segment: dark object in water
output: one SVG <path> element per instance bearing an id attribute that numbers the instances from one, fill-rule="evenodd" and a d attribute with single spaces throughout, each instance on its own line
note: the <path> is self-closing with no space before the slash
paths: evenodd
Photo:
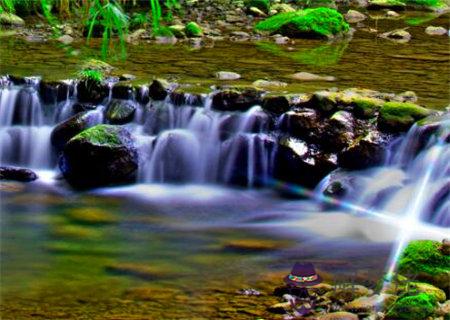
<path id="1" fill-rule="evenodd" d="M 29 169 L 7 166 L 3 166 L 1 167 L 0 168 L 0 180 L 13 180 L 23 182 L 30 182 L 36 180 L 38 177 L 35 172 Z"/>

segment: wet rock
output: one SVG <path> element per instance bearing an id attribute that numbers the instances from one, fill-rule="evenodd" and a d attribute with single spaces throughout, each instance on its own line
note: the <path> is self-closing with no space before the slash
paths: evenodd
<path id="1" fill-rule="evenodd" d="M 126 100 L 134 98 L 135 90 L 130 84 L 115 84 L 112 88 L 112 98 L 115 99 L 121 99 Z"/>
<path id="2" fill-rule="evenodd" d="M 39 82 L 39 93 L 41 98 L 44 103 L 54 103 L 66 100 L 73 92 L 73 88 L 67 83 L 61 82 L 43 81 L 45 80 Z"/>
<path id="3" fill-rule="evenodd" d="M 384 149 L 388 141 L 382 134 L 375 130 L 371 130 L 366 134 L 358 138 L 348 147 L 341 151 L 338 155 L 338 162 L 340 167 L 350 169 L 361 169 L 376 165 L 382 162 L 384 155 Z"/>
<path id="4" fill-rule="evenodd" d="M 439 26 L 440 27 L 433 26 L 429 26 L 425 29 L 425 33 L 427 33 L 429 35 L 443 35 L 447 34 L 447 29 L 444 28 Z"/>
<path id="5" fill-rule="evenodd" d="M 106 85 L 101 82 L 90 79 L 84 79 L 79 82 L 77 86 L 77 97 L 79 102 L 84 103 L 89 103 L 98 104 L 102 102 L 107 96 L 109 90 Z"/>
<path id="6" fill-rule="evenodd" d="M 124 124 L 130 122 L 133 118 L 136 110 L 136 106 L 132 103 L 128 101 L 120 100 L 112 100 L 108 107 L 106 113 L 106 117 L 109 122 L 113 124 Z"/>
<path id="7" fill-rule="evenodd" d="M 67 181 L 73 186 L 77 188 L 89 188 L 106 185 L 131 182 L 134 178 L 134 174 L 138 166 L 138 156 L 132 136 L 125 128 L 106 125 L 98 125 L 83 131 L 68 141 L 63 150 L 62 156 L 59 162 L 60 169 Z"/>
<path id="8" fill-rule="evenodd" d="M 240 90 L 226 89 L 228 90 L 223 90 L 213 95 L 212 100 L 212 108 L 222 111 L 244 111 L 256 105 L 260 105 L 262 101 L 261 98 L 262 92 L 255 89 L 248 89 Z"/>
<path id="9" fill-rule="evenodd" d="M 38 177 L 35 172 L 29 169 L 9 166 L 0 166 L 0 180 L 10 180 L 22 182 L 30 182 L 36 180 Z"/>
<path id="10" fill-rule="evenodd" d="M 286 87 L 287 85 L 287 83 L 281 81 L 267 80 L 263 80 L 259 79 L 261 80 L 257 80 L 252 83 L 253 86 L 261 88 L 279 88 Z"/>
<path id="11" fill-rule="evenodd" d="M 397 296 L 389 294 L 382 294 L 380 295 L 375 295 L 368 297 L 363 296 L 349 302 L 344 305 L 344 310 L 357 314 L 362 315 L 368 315 L 376 311 L 387 309 L 397 300 Z"/>
<path id="12" fill-rule="evenodd" d="M 169 84 L 167 81 L 159 79 L 155 79 L 157 80 L 153 80 L 153 81 L 149 87 L 149 92 L 148 90 L 149 97 L 153 99 L 154 100 L 164 100 L 166 97 L 168 93 L 169 88 Z"/>
<path id="13" fill-rule="evenodd" d="M 336 79 L 336 78 L 332 76 L 322 76 L 306 72 L 299 72 L 292 75 L 291 76 L 294 80 L 305 81 L 325 81 L 329 82 L 337 80 Z"/>
<path id="14" fill-rule="evenodd" d="M 443 238 L 442 243 L 439 248 L 440 251 L 443 255 L 450 256 L 450 240 L 448 239 L 444 239 Z"/>
<path id="15" fill-rule="evenodd" d="M 275 37 L 274 35 L 274 42 L 279 45 L 284 45 L 289 43 L 290 42 L 290 38 L 285 36 L 280 35 L 276 35 Z"/>
<path id="16" fill-rule="evenodd" d="M 292 308 L 291 303 L 289 302 L 283 302 L 281 303 L 277 303 L 267 308 L 267 311 L 277 314 L 286 314 L 288 310 L 291 310 Z"/>
<path id="17" fill-rule="evenodd" d="M 442 246 L 438 241 L 426 240 L 414 240 L 408 244 L 398 262 L 398 270 L 402 275 L 414 277 L 415 280 L 430 283 L 439 288 L 446 291 L 450 290 L 450 255 L 445 255 L 438 249 Z"/>
<path id="18" fill-rule="evenodd" d="M 86 112 L 86 111 L 77 114 L 64 121 L 56 126 L 53 130 L 51 134 L 51 142 L 52 144 L 58 152 L 62 150 L 68 141 L 73 137 L 83 131 L 100 123 L 101 121 L 101 117 L 98 113 Z"/>
<path id="19" fill-rule="evenodd" d="M 176 106 L 186 105 L 195 106 L 202 106 L 203 104 L 203 99 L 201 95 L 201 94 L 186 93 L 182 91 L 177 91 L 170 92 L 170 99 L 172 103 Z"/>
<path id="20" fill-rule="evenodd" d="M 400 297 L 392 306 L 388 311 L 386 315 L 387 319 L 402 319 L 419 320 L 425 319 L 435 313 L 438 307 L 435 297 L 424 293 L 421 293 L 416 295 Z"/>
<path id="21" fill-rule="evenodd" d="M 5 12 L 1 12 L 0 15 L 0 25 L 20 26 L 26 25 L 23 19 L 18 16 L 14 14 Z"/>
<path id="22" fill-rule="evenodd" d="M 72 107 L 73 111 L 76 113 L 87 111 L 91 111 L 96 109 L 97 107 L 98 106 L 92 103 L 77 103 L 79 102 L 75 103 L 74 104 Z"/>
<path id="23" fill-rule="evenodd" d="M 248 13 L 253 16 L 258 17 L 266 17 L 267 15 L 266 13 L 259 9 L 255 7 L 251 7 L 248 9 Z"/>
<path id="24" fill-rule="evenodd" d="M 354 314 L 349 312 L 340 311 L 338 312 L 334 312 L 319 316 L 318 318 L 317 316 L 317 320 L 358 320 L 359 318 L 358 316 Z"/>
<path id="25" fill-rule="evenodd" d="M 329 150 L 338 151 L 344 148 L 348 148 L 351 144 L 352 146 L 355 136 L 355 120 L 353 116 L 350 112 L 341 110 L 334 113 L 329 119 L 324 130 L 323 134 L 321 138 L 321 144 Z"/>
<path id="26" fill-rule="evenodd" d="M 271 10 L 275 10 L 277 14 L 278 13 L 289 12 L 293 12 L 296 10 L 292 6 L 286 3 L 276 3 L 278 4 L 274 4 L 271 6 Z"/>
<path id="27" fill-rule="evenodd" d="M 404 2 L 397 0 L 369 0 L 367 9 L 372 10 L 388 9 L 393 10 L 404 10 L 406 6 Z"/>
<path id="28" fill-rule="evenodd" d="M 63 35 L 57 38 L 58 41 L 66 45 L 67 45 L 71 44 L 74 40 L 72 36 L 65 34 L 67 35 Z"/>
<path id="29" fill-rule="evenodd" d="M 354 10 L 349 10 L 344 16 L 347 22 L 352 23 L 357 23 L 365 20 L 366 18 L 367 20 L 367 16 L 358 11 Z"/>
<path id="30" fill-rule="evenodd" d="M 400 16 L 400 14 L 392 10 L 388 10 L 387 12 L 386 10 L 386 17 L 392 18 L 396 18 Z"/>
<path id="31" fill-rule="evenodd" d="M 397 95 L 395 98 L 396 101 L 405 102 L 409 102 L 416 103 L 418 99 L 417 94 L 413 91 L 406 91 Z"/>
<path id="32" fill-rule="evenodd" d="M 185 26 L 180 24 L 181 25 L 172 25 L 168 27 L 169 29 L 176 38 L 182 39 L 186 37 L 185 30 Z"/>
<path id="33" fill-rule="evenodd" d="M 241 78 L 241 75 L 237 73 L 228 71 L 220 71 L 216 73 L 216 78 L 218 78 L 220 80 L 236 80 Z"/>
<path id="34" fill-rule="evenodd" d="M 410 282 L 408 286 L 408 291 L 416 293 L 426 293 L 426 294 L 434 296 L 438 302 L 442 302 L 441 303 L 446 301 L 446 294 L 443 290 L 436 287 L 432 285 L 427 283 L 415 282 Z"/>
<path id="35" fill-rule="evenodd" d="M 325 132 L 327 124 L 327 119 L 323 120 L 317 110 L 306 108 L 301 109 L 289 111 L 284 114 L 281 119 L 280 125 L 280 129 L 284 132 L 288 133 L 305 141 L 312 143 L 320 143 Z"/>
<path id="36" fill-rule="evenodd" d="M 444 320 L 448 320 L 444 317 L 447 317 L 447 319 L 449 314 L 450 316 L 450 300 L 447 300 L 447 301 L 440 305 L 436 313 L 439 316 L 443 316 L 444 318 Z"/>
<path id="37" fill-rule="evenodd" d="M 122 81 L 131 81 L 137 78 L 135 77 L 137 76 L 130 74 L 125 73 L 121 75 L 120 74 L 119 80 Z"/>
<path id="38" fill-rule="evenodd" d="M 103 61 L 96 59 L 91 58 L 84 61 L 81 66 L 81 70 L 94 70 L 99 71 L 105 74 L 107 74 L 111 73 L 114 69 L 114 67 L 107 63 Z"/>
<path id="39" fill-rule="evenodd" d="M 355 188 L 353 179 L 351 175 L 344 171 L 338 169 L 330 174 L 327 182 L 324 186 L 323 193 L 326 197 L 327 196 L 338 199 L 342 198 L 348 195 L 353 192 L 354 188 Z"/>
<path id="40" fill-rule="evenodd" d="M 284 96 L 265 96 L 263 99 L 262 104 L 262 108 L 267 111 L 268 111 L 277 115 L 279 115 L 289 110 L 290 106 L 289 100 Z"/>
<path id="41" fill-rule="evenodd" d="M 335 290 L 328 292 L 325 297 L 329 298 L 333 301 L 340 302 L 349 302 L 358 298 L 366 296 L 373 294 L 371 290 L 361 285 L 352 284 L 352 285 L 341 287 L 336 287 Z"/>
<path id="42" fill-rule="evenodd" d="M 400 43 L 404 43 L 409 42 L 411 38 L 411 34 L 407 31 L 404 29 L 398 29 L 396 30 L 395 30 L 383 33 L 379 36 L 382 38 L 389 39 Z"/>
<path id="43" fill-rule="evenodd" d="M 249 288 L 247 289 L 241 289 L 237 291 L 237 293 L 242 295 L 249 296 L 260 296 L 261 294 L 261 292 L 255 289 Z"/>
<path id="44" fill-rule="evenodd" d="M 408 130 L 415 122 L 424 118 L 432 113 L 432 111 L 420 106 L 413 103 L 391 102 L 386 102 L 381 106 L 378 122 L 378 127 L 382 130 L 390 132 L 403 132 Z"/>
<path id="45" fill-rule="evenodd" d="M 242 31 L 234 31 L 230 34 L 233 38 L 242 39 L 248 39 L 250 38 L 250 34 L 246 32 Z"/>
<path id="46" fill-rule="evenodd" d="M 292 138 L 282 138 L 279 143 L 275 156 L 274 178 L 280 180 L 298 184 L 309 187 L 314 187 L 328 174 L 337 167 L 336 162 L 336 155 L 324 153 L 300 140 Z"/>

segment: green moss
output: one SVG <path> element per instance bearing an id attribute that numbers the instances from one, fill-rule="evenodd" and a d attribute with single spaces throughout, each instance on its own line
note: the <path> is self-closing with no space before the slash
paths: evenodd
<path id="1" fill-rule="evenodd" d="M 364 117 L 371 117 L 375 115 L 375 114 L 380 108 L 382 104 L 382 101 L 378 99 L 367 97 L 356 97 L 356 98 L 352 100 L 351 104 L 353 107 L 355 111 L 355 113 Z"/>
<path id="2" fill-rule="evenodd" d="M 116 146 L 121 144 L 120 140 L 117 134 L 116 127 L 108 125 L 101 124 L 90 128 L 83 131 L 70 140 L 85 139 L 89 141 L 94 144 Z"/>
<path id="3" fill-rule="evenodd" d="M 189 22 L 185 27 L 185 32 L 188 37 L 200 37 L 203 35 L 203 31 L 202 29 L 197 23 L 193 22 Z"/>
<path id="4" fill-rule="evenodd" d="M 433 314 L 437 305 L 437 301 L 433 295 L 429 295 L 425 293 L 421 293 L 413 296 L 404 296 L 397 300 L 387 314 L 387 318 L 392 319 L 399 319 L 420 320 L 425 319 L 429 316 Z"/>
<path id="5" fill-rule="evenodd" d="M 104 76 L 102 72 L 98 70 L 93 70 L 86 69 L 79 71 L 77 75 L 81 80 L 88 80 L 96 82 L 102 82 L 104 78 Z"/>
<path id="6" fill-rule="evenodd" d="M 248 8 L 253 7 L 255 7 L 266 13 L 269 11 L 270 7 L 270 1 L 268 0 L 250 0 L 248 1 L 247 1 L 246 5 Z"/>
<path id="7" fill-rule="evenodd" d="M 431 111 L 425 108 L 420 106 L 413 103 L 399 102 L 387 102 L 383 104 L 380 110 L 380 116 L 382 121 L 391 125 L 395 125 L 398 124 L 403 126 L 411 124 L 418 120 L 430 115 Z"/>
<path id="8" fill-rule="evenodd" d="M 336 10 L 328 8 L 318 8 L 314 9 L 308 9 L 291 12 L 280 13 L 258 23 L 255 28 L 258 31 L 274 33 L 279 33 L 293 37 L 309 37 L 313 36 L 318 37 L 329 37 L 334 35 L 346 33 L 349 29 L 349 25 L 345 21 L 342 15 Z"/>
<path id="9" fill-rule="evenodd" d="M 400 2 L 402 2 L 408 5 L 414 5 L 428 7 L 438 7 L 443 6 L 444 3 L 440 0 L 400 0 Z"/>
<path id="10" fill-rule="evenodd" d="M 443 255 L 439 250 L 440 244 L 439 242 L 430 240 L 416 240 L 410 242 L 408 246 L 405 249 L 399 261 L 398 268 L 400 272 L 413 274 L 422 273 L 433 275 L 450 272 L 450 256 Z"/>

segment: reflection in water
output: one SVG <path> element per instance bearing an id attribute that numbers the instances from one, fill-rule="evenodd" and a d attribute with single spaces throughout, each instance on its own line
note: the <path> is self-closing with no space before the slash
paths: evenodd
<path id="1" fill-rule="evenodd" d="M 308 48 L 300 48 L 295 51 L 286 51 L 283 47 L 273 43 L 265 42 L 261 42 L 257 44 L 257 48 L 270 53 L 274 55 L 288 58 L 294 61 L 305 65 L 309 65 L 317 67 L 322 67 L 336 65 L 342 57 L 348 45 L 349 41 L 341 41 L 334 43 L 330 43 L 318 46 L 310 49 Z"/>

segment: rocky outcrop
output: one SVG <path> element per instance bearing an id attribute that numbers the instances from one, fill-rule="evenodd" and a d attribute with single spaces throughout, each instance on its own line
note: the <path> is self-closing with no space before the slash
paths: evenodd
<path id="1" fill-rule="evenodd" d="M 125 129 L 121 127 L 106 125 L 98 125 L 82 132 L 71 139 L 69 141 L 64 148 L 59 162 L 59 166 L 64 176 L 69 183 L 76 188 L 89 188 L 113 184 L 130 182 L 134 178 L 134 174 L 138 166 L 138 155 L 131 134 Z"/>

